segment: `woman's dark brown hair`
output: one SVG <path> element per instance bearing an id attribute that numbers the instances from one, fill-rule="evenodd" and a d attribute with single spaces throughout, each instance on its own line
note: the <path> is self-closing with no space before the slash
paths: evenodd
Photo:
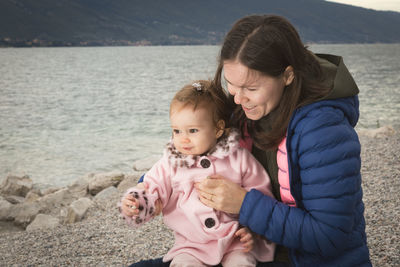
<path id="1" fill-rule="evenodd" d="M 256 71 L 264 75 L 275 77 L 280 77 L 288 66 L 292 66 L 294 71 L 294 81 L 285 88 L 279 104 L 270 114 L 258 121 L 248 121 L 247 126 L 256 146 L 263 150 L 273 149 L 277 147 L 285 135 L 291 116 L 296 108 L 315 101 L 328 94 L 329 89 L 321 86 L 323 79 L 321 68 L 315 56 L 303 44 L 298 33 L 289 21 L 279 16 L 271 15 L 252 15 L 243 18 L 236 22 L 226 36 L 220 52 L 219 63 L 214 81 L 219 90 L 224 90 L 222 86 L 222 76 L 224 61 L 237 61 L 246 66 L 252 71 Z M 240 105 L 235 105 L 231 96 L 231 106 L 233 113 L 232 126 L 237 127 L 243 131 L 244 123 L 247 119 Z M 268 120 L 268 130 L 261 128 L 261 120 Z"/>

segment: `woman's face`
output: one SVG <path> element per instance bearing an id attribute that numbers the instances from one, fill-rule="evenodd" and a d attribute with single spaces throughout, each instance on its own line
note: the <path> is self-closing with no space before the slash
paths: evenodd
<path id="1" fill-rule="evenodd" d="M 258 120 L 267 115 L 277 107 L 281 99 L 285 86 L 290 84 L 293 79 L 293 71 L 290 65 L 281 76 L 277 77 L 268 76 L 256 71 L 250 69 L 237 61 L 224 61 L 224 77 L 227 83 L 227 88 L 230 94 L 234 96 L 235 103 L 241 106 L 246 115 L 246 117 L 252 120 Z"/>

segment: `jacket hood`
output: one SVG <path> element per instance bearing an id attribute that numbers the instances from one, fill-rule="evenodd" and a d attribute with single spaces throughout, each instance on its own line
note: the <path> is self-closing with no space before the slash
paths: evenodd
<path id="1" fill-rule="evenodd" d="M 334 55 L 326 54 L 315 54 L 319 63 L 320 63 L 322 69 L 325 76 L 324 80 L 323 85 L 331 89 L 330 93 L 325 97 L 323 98 L 324 100 L 341 98 L 353 96 L 357 95 L 360 92 L 352 76 L 345 65 L 342 57 Z"/>
<path id="2" fill-rule="evenodd" d="M 345 65 L 341 56 L 326 54 L 316 54 L 318 62 L 319 62 L 325 75 L 323 85 L 331 88 L 330 93 L 322 99 L 321 103 L 314 103 L 314 107 L 321 105 L 329 105 L 342 110 L 345 115 L 353 127 L 357 124 L 359 117 L 359 108 L 358 95 L 359 91 L 358 87 L 349 71 Z"/>

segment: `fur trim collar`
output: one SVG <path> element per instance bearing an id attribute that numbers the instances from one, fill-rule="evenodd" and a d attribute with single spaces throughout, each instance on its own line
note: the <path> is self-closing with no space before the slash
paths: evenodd
<path id="1" fill-rule="evenodd" d="M 192 156 L 194 155 L 185 155 L 178 151 L 175 147 L 172 140 L 167 144 L 164 153 L 168 158 L 170 165 L 174 167 L 185 167 L 189 168 L 193 166 L 201 157 L 205 157 L 222 159 L 234 152 L 239 148 L 239 140 L 240 136 L 237 130 L 231 129 L 228 136 L 221 138 L 213 149 L 206 153 L 202 155 Z"/>

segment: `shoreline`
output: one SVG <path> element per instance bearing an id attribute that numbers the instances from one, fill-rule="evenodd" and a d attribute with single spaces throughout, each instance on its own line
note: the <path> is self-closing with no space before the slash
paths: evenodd
<path id="1" fill-rule="evenodd" d="M 160 216 L 152 221 L 137 229 L 129 228 L 119 216 L 116 205 L 123 191 L 121 187 L 118 195 L 114 195 L 105 201 L 97 202 L 90 208 L 82 221 L 71 224 L 64 224 L 51 229 L 27 231 L 0 232 L 0 266 L 8 266 L 12 265 L 25 266 L 31 265 L 60 266 L 72 265 L 85 266 L 125 266 L 142 259 L 162 257 L 173 244 L 173 237 L 171 233 L 163 223 Z M 398 192 L 400 188 L 400 134 L 397 132 L 390 135 L 380 134 L 373 136 L 366 133 L 359 133 L 361 147 L 363 188 L 364 198 L 367 239 L 373 266 L 396 266 L 400 261 L 400 224 L 400 216 Z"/>

